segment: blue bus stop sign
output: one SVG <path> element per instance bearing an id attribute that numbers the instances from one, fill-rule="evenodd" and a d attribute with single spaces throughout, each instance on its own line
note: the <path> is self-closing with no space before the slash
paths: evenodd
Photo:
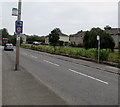
<path id="1" fill-rule="evenodd" d="M 16 28 L 15 29 L 16 33 L 22 33 L 23 29 L 23 21 L 16 21 L 15 24 Z"/>

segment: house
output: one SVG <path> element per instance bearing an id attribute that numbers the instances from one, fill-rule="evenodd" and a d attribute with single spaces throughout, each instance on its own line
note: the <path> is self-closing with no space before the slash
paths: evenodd
<path id="1" fill-rule="evenodd" d="M 59 34 L 60 39 L 59 40 L 64 42 L 65 43 L 70 43 L 69 38 L 69 36 L 61 32 Z M 49 36 L 48 34 L 45 38 L 45 44 L 49 44 Z"/>
<path id="2" fill-rule="evenodd" d="M 83 30 L 80 31 L 75 34 L 70 35 L 70 43 L 75 46 L 82 46 L 83 44 L 83 40 L 85 33 L 85 31 L 81 31 Z M 117 49 L 120 42 L 120 38 L 118 34 L 120 34 L 120 28 L 113 28 L 107 27 L 109 28 L 106 27 L 104 31 L 110 34 L 115 42 L 115 49 L 116 47 Z"/>
<path id="3" fill-rule="evenodd" d="M 73 34 L 69 35 L 69 36 L 60 32 L 60 39 L 59 40 L 70 43 L 71 45 L 76 46 L 83 46 L 83 40 L 85 33 L 85 31 L 81 31 L 83 30 L 80 31 L 75 34 Z M 120 36 L 119 38 L 120 34 L 119 36 L 120 32 L 120 28 L 113 28 L 107 27 L 109 28 L 106 27 L 104 31 L 110 34 L 115 42 L 115 48 L 118 48 L 118 46 L 120 42 Z M 49 44 L 49 36 L 46 36 L 45 39 L 45 43 L 48 44 Z"/>
<path id="4" fill-rule="evenodd" d="M 120 30 L 120 28 L 105 28 L 105 31 L 110 34 L 111 34 L 111 35 L 113 38 L 115 42 L 115 48 L 119 48 L 118 47 L 120 40 L 119 34 Z"/>
<path id="5" fill-rule="evenodd" d="M 23 34 L 21 34 L 21 36 L 24 44 L 25 42 L 26 44 L 26 41 L 27 35 Z"/>
<path id="6" fill-rule="evenodd" d="M 70 35 L 70 43 L 75 46 L 82 46 L 83 44 L 83 40 L 85 33 L 85 31 L 81 31 L 83 30 L 80 31 L 75 34 Z"/>
<path id="7" fill-rule="evenodd" d="M 64 46 L 65 44 L 66 43 L 70 43 L 69 38 L 69 36 L 61 32 L 60 31 L 60 36 L 59 34 L 60 39 L 59 40 L 64 42 Z"/>
<path id="8" fill-rule="evenodd" d="M 49 35 L 48 35 L 46 36 L 45 37 L 45 44 L 49 44 Z"/>

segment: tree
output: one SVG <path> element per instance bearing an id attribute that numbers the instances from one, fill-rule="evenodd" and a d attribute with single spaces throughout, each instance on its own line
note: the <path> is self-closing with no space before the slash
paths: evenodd
<path id="1" fill-rule="evenodd" d="M 8 38 L 8 43 L 13 43 L 11 44 L 16 45 L 16 36 L 14 35 L 9 35 L 8 30 L 5 28 L 1 29 L 0 28 L 0 32 L 2 33 L 2 38 Z M 20 37 L 20 44 L 23 43 L 22 37 Z"/>
<path id="2" fill-rule="evenodd" d="M 85 49 L 88 49 L 89 47 L 89 35 L 88 37 L 89 33 L 88 35 L 89 31 L 86 31 L 83 41 L 83 42 Z"/>
<path id="3" fill-rule="evenodd" d="M 50 45 L 55 46 L 58 44 L 60 37 L 59 36 L 60 32 L 61 32 L 59 28 L 55 28 L 54 31 L 53 29 L 49 35 L 49 41 Z"/>
<path id="4" fill-rule="evenodd" d="M 30 45 L 31 44 L 35 41 L 41 42 L 45 42 L 45 38 L 44 37 L 40 37 L 36 35 L 32 35 L 34 36 L 27 36 L 27 41 Z"/>
<path id="5" fill-rule="evenodd" d="M 12 45 L 16 45 L 16 36 L 12 36 L 10 37 L 8 42 L 14 44 Z M 22 37 L 20 37 L 20 44 L 24 43 L 23 42 Z"/>
<path id="6" fill-rule="evenodd" d="M 2 34 L 2 38 L 9 38 L 10 35 L 9 34 L 6 28 L 1 29 L 0 31 Z"/>
<path id="7" fill-rule="evenodd" d="M 85 49 L 93 48 L 97 48 L 98 47 L 97 44 L 98 42 L 96 38 L 97 38 L 97 35 L 101 36 L 100 37 L 100 42 L 101 46 L 100 44 L 101 49 L 111 49 L 111 51 L 114 51 L 115 43 L 113 39 L 110 34 L 104 31 L 99 28 L 92 28 L 91 30 L 86 32 L 84 38 L 83 37 L 83 42 Z"/>
<path id="8" fill-rule="evenodd" d="M 106 30 L 110 30 L 112 28 L 108 25 L 105 27 L 103 28 Z"/>
<path id="9" fill-rule="evenodd" d="M 65 41 L 61 41 L 59 40 L 58 44 L 60 45 L 58 46 L 63 46 L 64 42 Z"/>

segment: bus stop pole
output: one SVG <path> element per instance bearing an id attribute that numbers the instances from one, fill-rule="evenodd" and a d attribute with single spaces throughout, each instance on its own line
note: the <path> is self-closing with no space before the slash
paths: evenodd
<path id="1" fill-rule="evenodd" d="M 18 33 L 16 39 L 16 57 L 15 70 L 18 70 L 19 68 L 19 61 L 20 57 L 19 59 L 20 55 L 20 33 Z M 22 2 L 23 1 L 19 0 L 18 5 L 18 15 L 17 20 L 20 21 L 21 21 L 21 8 Z"/>

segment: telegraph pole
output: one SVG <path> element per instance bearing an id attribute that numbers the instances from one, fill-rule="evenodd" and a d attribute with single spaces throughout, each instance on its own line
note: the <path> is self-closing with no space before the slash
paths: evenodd
<path id="1" fill-rule="evenodd" d="M 18 70 L 19 68 L 19 61 L 20 57 L 19 59 L 20 55 L 20 33 L 17 33 L 16 42 L 16 57 L 15 70 Z M 20 0 L 18 2 L 18 14 L 17 21 L 21 21 L 21 9 L 22 1 Z"/>

